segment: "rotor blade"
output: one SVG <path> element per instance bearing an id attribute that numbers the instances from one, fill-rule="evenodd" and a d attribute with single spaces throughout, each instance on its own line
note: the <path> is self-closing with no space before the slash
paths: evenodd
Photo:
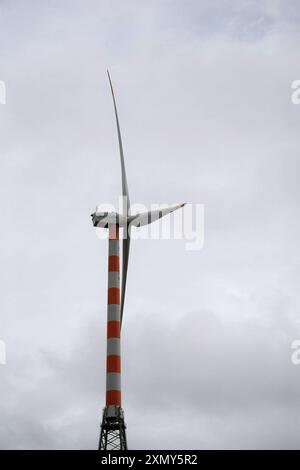
<path id="1" fill-rule="evenodd" d="M 122 183 L 123 208 L 123 215 L 127 216 L 129 212 L 130 203 L 128 189 L 124 159 L 123 149 L 119 122 L 114 92 L 110 76 L 109 71 L 107 70 L 110 86 L 112 94 L 115 114 L 117 127 L 119 145 L 120 157 L 121 161 Z"/>
<path id="2" fill-rule="evenodd" d="M 183 204 L 179 204 L 171 207 L 154 210 L 141 213 L 138 214 L 134 216 L 130 216 L 129 221 L 130 219 L 130 226 L 135 226 L 139 227 L 144 226 L 150 224 L 171 213 L 178 209 L 182 208 L 185 204 L 184 202 Z"/>
<path id="3" fill-rule="evenodd" d="M 122 276 L 121 297 L 121 326 L 122 324 L 123 313 L 124 305 L 126 287 L 127 273 L 129 255 L 130 245 L 130 237 L 129 230 L 127 230 L 127 238 L 123 238 L 122 257 Z"/>

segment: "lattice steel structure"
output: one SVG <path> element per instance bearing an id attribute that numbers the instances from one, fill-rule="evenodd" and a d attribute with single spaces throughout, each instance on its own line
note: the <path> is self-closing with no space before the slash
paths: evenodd
<path id="1" fill-rule="evenodd" d="M 124 420 L 124 415 L 123 411 L 121 407 L 114 407 L 114 409 L 111 407 L 105 407 L 103 411 L 103 415 L 102 420 L 100 437 L 99 444 L 99 450 L 127 450 L 126 430 L 126 426 Z"/>

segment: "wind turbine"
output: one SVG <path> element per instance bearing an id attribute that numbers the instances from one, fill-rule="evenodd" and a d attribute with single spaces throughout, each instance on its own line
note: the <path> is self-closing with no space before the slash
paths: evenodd
<path id="1" fill-rule="evenodd" d="M 127 450 L 126 429 L 123 410 L 121 406 L 121 350 L 120 346 L 121 328 L 123 316 L 130 245 L 130 227 L 134 226 L 139 227 L 147 225 L 184 206 L 185 204 L 178 204 L 171 207 L 130 215 L 130 203 L 120 128 L 115 96 L 109 71 L 107 72 L 112 95 L 117 129 L 121 166 L 122 182 L 122 199 L 123 203 L 122 214 L 114 212 L 95 212 L 91 215 L 94 226 L 108 229 L 109 233 L 108 264 L 108 289 L 107 312 L 107 354 L 106 377 L 106 405 L 103 412 L 99 445 L 99 450 Z M 121 280 L 121 292 L 120 289 L 120 267 L 119 258 L 120 226 L 123 230 Z"/>

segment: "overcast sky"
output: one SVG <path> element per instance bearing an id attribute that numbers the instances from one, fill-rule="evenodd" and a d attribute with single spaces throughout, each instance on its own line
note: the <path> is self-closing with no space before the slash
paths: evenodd
<path id="1" fill-rule="evenodd" d="M 121 189 L 120 168 L 115 124 L 106 68 L 110 69 L 118 102 L 131 202 L 150 204 L 184 202 L 205 204 L 205 244 L 201 251 L 187 251 L 184 240 L 137 240 L 132 244 L 123 328 L 123 404 L 128 430 L 128 444 L 130 449 L 299 448 L 300 422 L 300 368 L 291 363 L 291 342 L 300 337 L 299 267 L 299 181 L 300 107 L 291 103 L 291 82 L 299 77 L 299 36 L 300 6 L 297 0 L 142 1 L 92 0 L 0 0 L 0 80 L 6 81 L 6 105 L 0 105 L 0 141 L 1 275 L 0 339 L 6 342 L 7 365 L 0 365 L 0 448 L 5 449 L 97 449 L 105 388 L 107 241 L 97 239 L 89 214 L 102 202 L 116 204 Z"/>

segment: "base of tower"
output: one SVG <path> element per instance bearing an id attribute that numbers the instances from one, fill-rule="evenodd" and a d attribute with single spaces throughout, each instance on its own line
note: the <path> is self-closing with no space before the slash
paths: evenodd
<path id="1" fill-rule="evenodd" d="M 126 430 L 126 426 L 124 420 L 124 413 L 122 408 L 114 405 L 104 407 L 103 413 L 100 438 L 99 443 L 99 450 L 127 450 Z"/>

